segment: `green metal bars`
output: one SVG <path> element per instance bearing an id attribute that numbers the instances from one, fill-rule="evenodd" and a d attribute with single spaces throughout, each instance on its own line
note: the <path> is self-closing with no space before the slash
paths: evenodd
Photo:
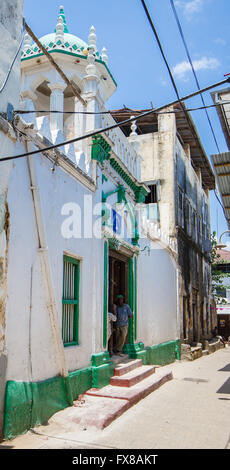
<path id="1" fill-rule="evenodd" d="M 63 288 L 62 311 L 62 337 L 64 346 L 69 346 L 78 344 L 79 307 L 79 261 L 75 259 L 68 256 L 64 256 L 63 263 Z"/>

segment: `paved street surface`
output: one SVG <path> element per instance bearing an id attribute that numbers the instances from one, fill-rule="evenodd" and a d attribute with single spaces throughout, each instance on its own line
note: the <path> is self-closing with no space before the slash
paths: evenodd
<path id="1" fill-rule="evenodd" d="M 98 430 L 73 423 L 69 418 L 77 408 L 72 407 L 55 414 L 46 426 L 40 426 L 13 440 L 1 443 L 0 448 L 25 449 L 161 449 L 230 449 L 230 346 L 213 353 L 191 362 L 182 362 L 178 361 L 161 369 L 172 370 L 174 378 L 155 391 L 128 410 L 111 424 L 103 430 Z"/>

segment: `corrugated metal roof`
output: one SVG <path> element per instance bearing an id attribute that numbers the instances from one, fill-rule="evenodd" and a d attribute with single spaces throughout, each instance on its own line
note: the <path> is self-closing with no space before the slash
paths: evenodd
<path id="1" fill-rule="evenodd" d="M 222 202 L 225 209 L 225 213 L 228 224 L 230 230 L 230 152 L 220 154 L 216 154 L 211 156 L 218 185 L 219 190 L 221 195 Z"/>
<path id="2" fill-rule="evenodd" d="M 228 148 L 230 151 L 230 105 L 226 103 L 225 102 L 225 101 L 230 100 L 230 87 L 229 87 L 216 91 L 218 92 L 212 92 L 211 94 L 213 101 L 216 104 L 220 104 L 222 100 L 223 101 L 223 105 L 219 106 L 216 107 L 217 114 L 218 114 L 223 131 Z"/>

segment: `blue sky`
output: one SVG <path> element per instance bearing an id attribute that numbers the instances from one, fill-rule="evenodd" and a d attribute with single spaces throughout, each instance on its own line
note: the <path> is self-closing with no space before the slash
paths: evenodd
<path id="1" fill-rule="evenodd" d="M 107 49 L 109 60 L 109 67 L 118 85 L 118 89 L 108 103 L 110 109 L 123 107 L 124 104 L 131 108 L 142 109 L 150 107 L 152 102 L 154 107 L 166 104 L 176 98 L 169 76 L 152 31 L 148 23 L 140 0 L 63 0 L 64 8 L 69 32 L 78 36 L 87 42 L 90 26 L 95 25 L 97 37 L 97 45 L 99 52 L 105 45 Z M 230 0 L 175 0 L 175 4 L 201 88 L 224 79 L 224 74 L 230 73 L 229 25 L 230 13 Z M 181 97 L 196 90 L 196 84 L 191 70 L 188 64 L 186 53 L 173 15 L 169 0 L 146 0 L 147 5 L 174 77 Z M 36 2 L 29 0 L 24 0 L 24 15 L 29 25 L 38 37 L 53 31 L 56 25 L 60 3 L 56 0 L 40 0 Z M 203 144 L 208 156 L 218 152 L 204 111 L 195 111 L 192 115 Z M 221 208 L 212 191 L 211 196 L 211 228 L 221 234 L 228 227 Z M 215 109 L 210 109 L 209 113 L 221 152 L 228 151 Z M 187 107 L 201 106 L 201 99 L 197 97 L 187 101 Z M 212 104 L 210 93 L 206 93 L 204 97 L 206 104 Z"/>

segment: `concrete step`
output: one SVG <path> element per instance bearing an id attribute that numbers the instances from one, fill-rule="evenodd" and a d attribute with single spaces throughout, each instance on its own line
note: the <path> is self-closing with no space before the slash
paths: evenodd
<path id="1" fill-rule="evenodd" d="M 158 369 L 157 373 L 150 376 L 135 385 L 131 387 L 123 387 L 111 385 L 108 385 L 100 389 L 91 389 L 87 391 L 85 395 L 97 397 L 101 397 L 113 399 L 123 400 L 127 400 L 130 406 L 135 404 L 142 399 L 157 389 L 167 381 L 172 380 L 173 376 L 171 371 L 162 371 L 162 372 Z"/>
<path id="2" fill-rule="evenodd" d="M 125 364 L 124 363 L 120 363 L 114 370 L 114 375 L 117 376 L 121 376 L 141 366 L 142 366 L 142 360 L 140 359 L 136 359 L 138 360 L 134 360 Z"/>
<path id="3" fill-rule="evenodd" d="M 127 387 L 131 387 L 135 385 L 151 375 L 155 372 L 155 367 L 153 366 L 141 366 L 121 376 L 115 376 L 111 377 L 110 382 L 110 384 L 114 386 Z"/>

